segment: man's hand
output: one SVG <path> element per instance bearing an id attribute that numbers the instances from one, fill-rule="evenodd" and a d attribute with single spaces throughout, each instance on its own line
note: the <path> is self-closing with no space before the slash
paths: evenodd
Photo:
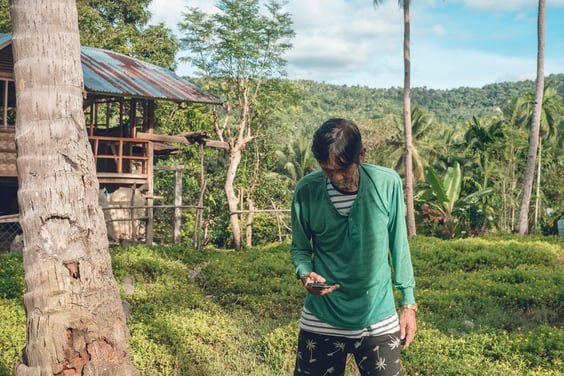
<path id="1" fill-rule="evenodd" d="M 301 276 L 302 282 L 305 288 L 310 294 L 315 295 L 324 295 L 332 292 L 339 288 L 338 284 L 333 285 L 330 287 L 322 289 L 309 287 L 308 284 L 316 282 L 325 283 L 326 279 L 318 274 L 314 272 L 306 273 Z"/>
<path id="2" fill-rule="evenodd" d="M 407 308 L 403 308 L 403 309 L 400 315 L 400 339 L 402 340 L 403 348 L 405 349 L 409 347 L 415 336 L 417 330 L 416 317 L 416 311 L 412 309 Z"/>

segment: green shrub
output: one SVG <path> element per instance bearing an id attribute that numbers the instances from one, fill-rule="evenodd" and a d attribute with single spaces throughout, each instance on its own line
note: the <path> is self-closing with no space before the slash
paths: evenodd
<path id="1" fill-rule="evenodd" d="M 130 339 L 129 343 L 132 359 L 138 370 L 145 376 L 173 375 L 178 374 L 176 358 L 170 347 L 167 343 L 161 343 L 152 338 L 149 334 L 152 326 L 141 321 L 139 322 L 129 323 Z"/>
<path id="2" fill-rule="evenodd" d="M 11 376 L 14 365 L 19 356 L 20 351 L 24 348 L 26 337 L 26 321 L 24 308 L 21 299 L 0 299 L 0 376 Z M 3 277 L 0 273 L 0 281 Z"/>
<path id="3" fill-rule="evenodd" d="M 284 326 L 280 326 L 265 334 L 264 336 L 257 346 L 257 352 L 265 364 L 268 364 L 273 372 L 280 371 L 284 371 L 289 372 L 293 369 L 295 361 L 294 350 L 298 335 L 298 325 L 294 322 L 291 323 Z"/>
<path id="4" fill-rule="evenodd" d="M 0 253 L 0 376 L 7 376 L 12 375 L 12 370 L 21 350 L 25 347 L 26 331 L 26 319 L 22 299 L 25 288 L 23 265 L 21 255 L 12 253 Z"/>
<path id="5" fill-rule="evenodd" d="M 202 271 L 197 280 L 199 286 L 225 309 L 243 308 L 260 317 L 283 319 L 296 317 L 305 296 L 305 292 L 295 277 L 289 258 L 289 244 L 283 243 L 273 247 L 255 248 L 240 253 L 234 252 L 220 252 L 215 254 L 206 265 L 202 267 Z"/>
<path id="6" fill-rule="evenodd" d="M 473 376 L 489 376 L 558 375 L 563 366 L 562 357 L 556 358 L 549 364 L 546 359 L 538 359 L 538 350 L 533 351 L 533 355 L 524 354 L 520 344 L 526 339 L 519 337 L 514 337 L 503 331 L 496 331 L 484 333 L 471 333 L 459 337 L 449 336 L 423 322 L 418 330 L 417 339 L 403 355 L 402 362 L 404 368 L 408 376 L 418 375 L 423 376 L 429 375 L 454 376 L 464 375 Z"/>
<path id="7" fill-rule="evenodd" d="M 21 298 L 25 290 L 24 274 L 21 254 L 9 253 L 0 253 L 0 299 L 5 298 L 3 299 Z"/>

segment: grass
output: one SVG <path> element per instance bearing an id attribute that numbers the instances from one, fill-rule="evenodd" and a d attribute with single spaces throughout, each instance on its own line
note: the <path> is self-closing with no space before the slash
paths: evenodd
<path id="1" fill-rule="evenodd" d="M 131 314 L 129 318 L 130 348 L 134 362 L 142 375 L 205 376 L 218 374 L 268 376 L 290 375 L 293 369 L 297 322 L 305 292 L 294 277 L 288 254 L 289 243 L 257 247 L 241 252 L 210 250 L 197 251 L 176 247 L 136 247 L 112 250 L 114 274 L 119 283 L 127 276 L 134 279 L 134 294 L 122 296 L 130 304 Z M 445 241 L 432 238 L 416 237 L 411 240 L 417 283 L 416 295 L 421 307 L 418 317 L 419 328 L 416 340 L 402 356 L 405 375 L 561 375 L 564 368 L 564 288 L 564 239 L 508 236 Z M 9 375 L 20 350 L 25 346 L 25 316 L 22 304 L 24 286 L 22 260 L 18 255 L 0 254 L 0 376 Z M 351 361 L 346 375 L 358 375 Z"/>

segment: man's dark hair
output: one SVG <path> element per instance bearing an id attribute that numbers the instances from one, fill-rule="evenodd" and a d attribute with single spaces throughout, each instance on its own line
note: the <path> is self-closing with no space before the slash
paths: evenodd
<path id="1" fill-rule="evenodd" d="M 324 164 L 328 163 L 331 155 L 334 155 L 334 160 L 340 167 L 345 168 L 354 163 L 360 164 L 360 153 L 362 149 L 362 141 L 360 132 L 357 126 L 351 121 L 340 118 L 333 118 L 324 122 L 314 134 L 311 150 L 315 158 L 320 164 Z"/>

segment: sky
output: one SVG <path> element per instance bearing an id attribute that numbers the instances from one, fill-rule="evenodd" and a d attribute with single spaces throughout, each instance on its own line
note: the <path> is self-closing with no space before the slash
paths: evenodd
<path id="1" fill-rule="evenodd" d="M 538 0 L 411 0 L 410 5 L 411 39 L 411 87 L 426 87 L 432 89 L 452 89 L 462 87 L 478 88 L 488 84 L 529 79 L 534 80 L 536 76 Z M 292 17 L 295 37 L 292 41 L 293 47 L 286 54 L 288 79 L 305 79 L 332 84 L 378 88 L 403 87 L 403 12 L 396 0 L 385 0 L 376 8 L 372 0 L 288 0 L 284 8 Z M 546 0 L 545 53 L 545 75 L 564 73 L 564 0 Z M 149 7 L 152 24 L 163 23 L 178 34 L 177 27 L 187 6 L 196 7 L 207 13 L 216 12 L 216 0 L 153 0 Z M 189 64 L 180 64 L 176 72 L 181 76 L 192 76 L 193 70 Z"/>

